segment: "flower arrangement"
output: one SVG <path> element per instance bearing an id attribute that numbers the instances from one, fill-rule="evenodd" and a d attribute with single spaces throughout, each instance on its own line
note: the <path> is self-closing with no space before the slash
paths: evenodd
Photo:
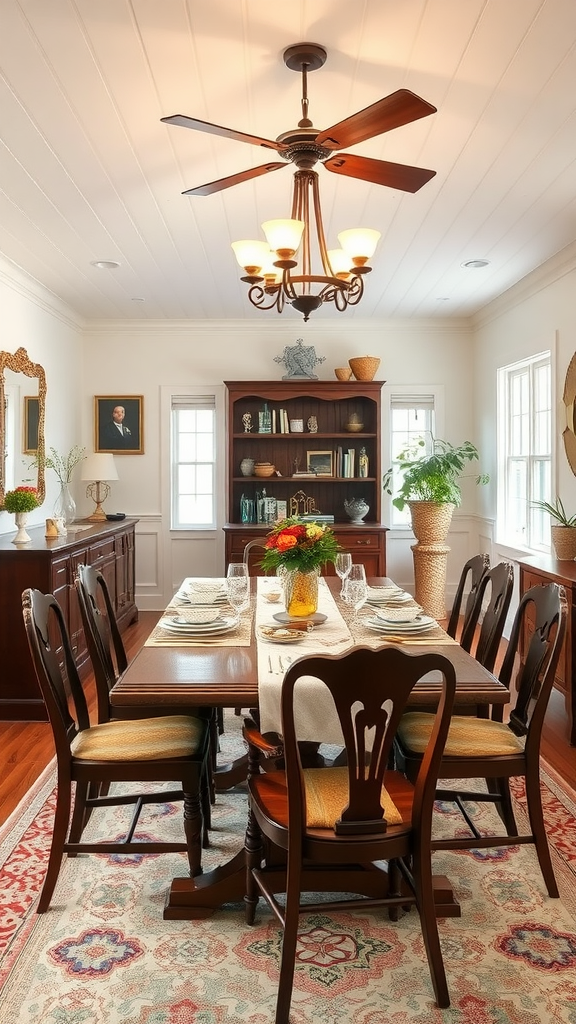
<path id="1" fill-rule="evenodd" d="M 73 471 L 77 464 L 84 460 L 86 451 L 85 447 L 77 446 L 73 446 L 67 454 L 63 455 L 58 452 L 55 448 L 51 447 L 48 454 L 43 456 L 42 461 L 45 468 L 53 470 L 56 474 L 62 485 L 70 483 Z M 32 464 L 37 466 L 40 462 L 38 457 Z"/>
<path id="2" fill-rule="evenodd" d="M 13 513 L 29 512 L 40 506 L 37 489 L 33 487 L 23 485 L 5 493 L 4 500 L 1 506 L 1 510 Z"/>
<path id="3" fill-rule="evenodd" d="M 327 562 L 334 562 L 339 547 L 336 537 L 330 528 L 314 522 L 303 522 L 297 517 L 290 517 L 277 523 L 267 537 L 265 544 L 265 552 L 260 564 L 266 570 L 274 570 L 283 567 L 288 570 L 294 570 L 306 573 L 317 569 Z"/>

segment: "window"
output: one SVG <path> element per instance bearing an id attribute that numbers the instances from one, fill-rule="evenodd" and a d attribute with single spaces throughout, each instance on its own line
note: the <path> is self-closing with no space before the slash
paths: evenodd
<path id="1" fill-rule="evenodd" d="M 172 414 L 172 445 L 172 474 L 171 487 L 172 499 L 171 528 L 185 530 L 216 528 L 216 420 L 214 395 L 186 396 L 173 395 L 171 400 Z"/>
<path id="2" fill-rule="evenodd" d="M 550 543 L 549 518 L 546 513 L 533 507 L 533 501 L 551 501 L 552 411 L 551 357 L 548 351 L 530 359 L 501 368 L 498 372 L 498 448 L 499 456 L 498 479 L 498 531 L 500 541 L 514 546 L 530 548 L 534 550 L 548 550 Z"/>
<path id="3" fill-rule="evenodd" d="M 390 464 L 394 468 L 392 488 L 394 497 L 400 487 L 400 470 L 395 467 L 399 453 L 421 438 L 426 441 L 426 455 L 430 451 L 432 438 L 435 432 L 435 398 L 434 394 L 410 395 L 392 394 L 390 398 Z M 390 526 L 395 527 L 408 527 L 410 523 L 410 514 L 408 509 L 400 511 L 391 503 L 390 512 Z"/>

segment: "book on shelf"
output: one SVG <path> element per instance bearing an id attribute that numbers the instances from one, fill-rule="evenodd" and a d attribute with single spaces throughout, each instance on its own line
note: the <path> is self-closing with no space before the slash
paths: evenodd
<path id="1" fill-rule="evenodd" d="M 304 522 L 313 522 L 329 524 L 336 522 L 333 514 L 319 514 L 314 515 L 304 515 L 299 518 Z"/>
<path id="2" fill-rule="evenodd" d="M 309 471 L 297 471 L 292 474 L 293 477 L 299 477 L 316 478 L 317 474 L 313 472 Z"/>

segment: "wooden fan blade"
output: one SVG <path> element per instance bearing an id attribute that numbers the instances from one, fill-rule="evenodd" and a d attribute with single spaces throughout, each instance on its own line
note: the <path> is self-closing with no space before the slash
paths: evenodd
<path id="1" fill-rule="evenodd" d="M 245 170 L 245 171 L 184 191 L 182 195 L 208 195 L 217 192 L 278 169 L 285 168 L 288 164 L 279 162 L 275 162 Z"/>
<path id="2" fill-rule="evenodd" d="M 324 165 L 329 171 L 412 193 L 417 191 L 436 174 L 437 171 L 384 161 L 354 155 L 338 154 L 329 158 Z"/>
<path id="3" fill-rule="evenodd" d="M 436 108 L 409 90 L 401 89 L 380 100 L 337 124 L 319 133 L 316 139 L 316 143 L 329 149 L 346 148 L 436 112 Z"/>
<path id="4" fill-rule="evenodd" d="M 280 151 L 286 148 L 283 144 L 256 136 L 244 133 L 180 114 L 159 119 L 164 123 L 175 125 L 225 137 L 235 140 Z"/>

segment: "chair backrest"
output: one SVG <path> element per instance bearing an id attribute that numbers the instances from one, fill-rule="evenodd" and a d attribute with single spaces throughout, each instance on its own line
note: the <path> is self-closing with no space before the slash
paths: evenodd
<path id="1" fill-rule="evenodd" d="M 541 729 L 566 631 L 568 610 L 564 587 L 551 583 L 543 586 L 536 586 L 525 592 L 520 601 L 515 617 L 506 653 L 499 676 L 500 681 L 510 688 L 517 656 L 520 655 L 520 663 L 515 682 L 517 693 L 515 705 L 510 714 L 509 726 L 516 735 L 527 735 L 526 748 L 539 749 Z"/>
<path id="2" fill-rule="evenodd" d="M 514 568 L 512 563 L 502 562 L 487 571 L 481 579 L 479 584 L 473 609 L 460 641 L 461 646 L 468 651 L 472 650 L 476 628 L 482 615 L 480 630 L 474 651 L 474 656 L 489 672 L 494 668 L 512 596 L 514 583 Z M 488 603 L 483 612 L 483 606 L 487 591 L 489 591 Z"/>
<path id="3" fill-rule="evenodd" d="M 70 744 L 77 733 L 90 725 L 87 704 L 76 666 L 62 610 L 53 595 L 45 595 L 35 589 L 26 589 L 22 595 L 23 614 L 26 633 L 39 686 L 46 706 L 54 737 L 60 771 L 63 765 L 70 760 Z M 70 693 L 72 700 L 72 706 L 67 698 Z"/>
<path id="4" fill-rule="evenodd" d="M 77 570 L 75 582 L 87 644 L 94 672 L 98 702 L 98 721 L 105 721 L 109 720 L 109 693 L 119 676 L 127 667 L 128 661 L 105 578 L 99 570 L 92 566 L 80 564 Z"/>
<path id="5" fill-rule="evenodd" d="M 468 582 L 468 578 L 470 575 L 470 590 L 467 597 L 463 615 L 463 621 L 462 632 L 464 632 L 474 608 L 478 587 L 483 576 L 490 569 L 490 556 L 486 553 L 475 555 L 464 564 L 456 592 L 447 628 L 447 632 L 451 637 L 456 638 L 465 588 Z"/>
<path id="6" fill-rule="evenodd" d="M 243 555 L 243 560 L 244 564 L 249 565 L 249 560 L 250 552 L 253 548 L 257 547 L 265 550 L 265 541 L 257 539 L 253 539 L 246 544 L 244 548 Z"/>
<path id="7" fill-rule="evenodd" d="M 415 789 L 412 823 L 417 827 L 432 813 L 436 780 L 449 724 L 456 684 L 454 668 L 449 659 L 439 654 L 410 654 L 393 646 L 376 650 L 360 647 L 342 655 L 322 655 L 299 659 L 289 669 L 284 678 L 281 697 L 281 709 L 288 794 L 290 835 L 297 842 L 304 828 L 305 806 L 302 770 L 294 720 L 294 691 L 300 676 L 315 676 L 324 683 L 332 696 L 342 730 L 346 749 L 350 801 L 334 827 L 335 834 L 382 834 L 387 831 L 381 797 L 395 733 L 411 691 L 421 677 L 430 671 L 439 670 L 443 677 L 443 688 L 431 739 L 421 765 Z"/>

